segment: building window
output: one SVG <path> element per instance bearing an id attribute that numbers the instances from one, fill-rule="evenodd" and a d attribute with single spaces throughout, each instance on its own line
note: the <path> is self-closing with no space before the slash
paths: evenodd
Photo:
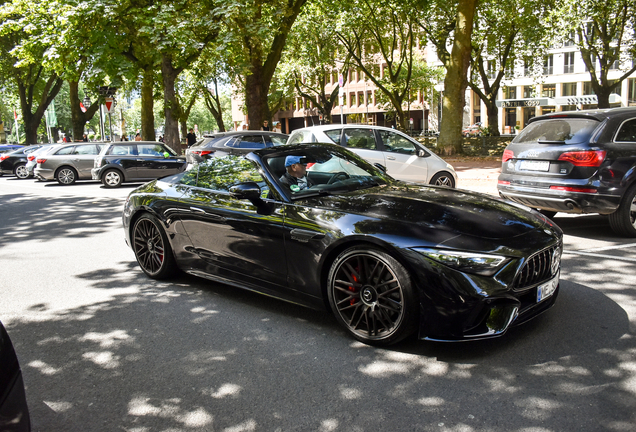
<path id="1" fill-rule="evenodd" d="M 363 106 L 364 104 L 364 93 L 363 91 L 359 91 L 358 94 L 358 106 Z"/>
<path id="2" fill-rule="evenodd" d="M 619 61 L 617 58 L 610 66 L 610 70 L 618 70 L 619 68 Z"/>
<path id="3" fill-rule="evenodd" d="M 532 68 L 530 63 L 528 60 L 524 60 L 524 76 L 531 76 L 532 74 Z"/>
<path id="4" fill-rule="evenodd" d="M 507 87 L 504 87 L 503 90 L 504 99 L 516 99 L 516 86 L 511 86 Z"/>
<path id="5" fill-rule="evenodd" d="M 542 97 L 554 98 L 556 94 L 556 84 L 546 84 L 542 85 Z"/>
<path id="6" fill-rule="evenodd" d="M 533 98 L 534 96 L 535 89 L 534 86 L 524 86 L 523 89 L 523 98 Z"/>
<path id="7" fill-rule="evenodd" d="M 355 102 L 356 94 L 355 92 L 350 92 L 349 95 L 349 107 L 353 107 L 355 106 Z"/>
<path id="8" fill-rule="evenodd" d="M 366 94 L 366 104 L 369 105 L 373 105 L 373 92 L 370 90 L 368 90 Z"/>
<path id="9" fill-rule="evenodd" d="M 629 79 L 628 80 L 628 106 L 636 106 L 636 78 L 631 78 Z"/>
<path id="10" fill-rule="evenodd" d="M 487 63 L 487 78 L 489 79 L 493 79 L 495 78 L 496 70 L 496 62 L 493 60 L 488 60 Z"/>
<path id="11" fill-rule="evenodd" d="M 595 95 L 595 93 L 592 87 L 592 86 L 591 82 L 584 82 L 583 85 L 583 95 Z"/>
<path id="12" fill-rule="evenodd" d="M 568 53 L 564 53 L 564 73 L 574 73 L 574 52 L 570 52 Z"/>
<path id="13" fill-rule="evenodd" d="M 573 31 L 569 33 L 568 37 L 565 42 L 564 45 L 566 47 L 574 46 L 575 44 L 575 32 Z"/>
<path id="14" fill-rule="evenodd" d="M 562 86 L 562 96 L 576 96 L 577 88 L 577 84 L 575 83 L 563 83 Z"/>
<path id="15" fill-rule="evenodd" d="M 544 63 L 543 71 L 543 75 L 552 75 L 553 73 L 554 60 L 554 56 L 551 54 L 545 58 Z"/>

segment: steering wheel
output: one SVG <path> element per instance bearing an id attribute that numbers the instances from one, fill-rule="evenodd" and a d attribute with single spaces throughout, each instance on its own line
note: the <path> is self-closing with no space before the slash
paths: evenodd
<path id="1" fill-rule="evenodd" d="M 338 181 L 339 181 L 351 178 L 350 177 L 346 172 L 337 172 L 336 174 L 335 172 L 328 182 L 328 184 L 332 184 Z"/>

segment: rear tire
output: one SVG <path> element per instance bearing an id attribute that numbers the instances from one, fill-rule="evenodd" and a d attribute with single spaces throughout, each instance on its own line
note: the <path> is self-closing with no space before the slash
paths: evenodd
<path id="1" fill-rule="evenodd" d="M 70 185 L 74 183 L 77 179 L 77 173 L 73 168 L 69 167 L 61 167 L 56 173 L 56 179 L 60 185 Z"/>
<path id="2" fill-rule="evenodd" d="M 341 253 L 332 264 L 327 281 L 329 303 L 338 321 L 353 337 L 366 344 L 385 346 L 395 343 L 413 334 L 417 328 L 419 317 L 419 301 L 408 272 L 398 261 L 388 254 L 368 246 L 355 246 Z"/>
<path id="3" fill-rule="evenodd" d="M 121 186 L 123 179 L 121 172 L 115 169 L 110 169 L 103 174 L 102 181 L 103 185 L 108 188 L 115 188 Z"/>
<path id="4" fill-rule="evenodd" d="M 615 233 L 627 237 L 636 237 L 636 184 L 633 184 L 627 191 L 623 197 L 617 210 L 613 213 L 609 215 L 609 220 L 610 226 Z"/>
<path id="5" fill-rule="evenodd" d="M 22 163 L 23 164 L 18 164 L 14 169 L 14 173 L 17 178 L 20 179 L 26 179 L 29 177 L 29 173 L 26 167 L 26 164 Z"/>
<path id="6" fill-rule="evenodd" d="M 454 188 L 455 186 L 455 181 L 453 177 L 450 173 L 446 172 L 438 172 L 431 178 L 430 185 L 443 186 Z"/>

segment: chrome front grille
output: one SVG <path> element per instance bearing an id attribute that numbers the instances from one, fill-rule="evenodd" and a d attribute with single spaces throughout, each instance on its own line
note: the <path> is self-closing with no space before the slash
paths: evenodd
<path id="1" fill-rule="evenodd" d="M 524 264 L 518 273 L 513 284 L 513 289 L 520 290 L 532 287 L 544 281 L 548 280 L 556 273 L 559 268 L 562 251 L 562 245 L 556 245 L 539 252 L 529 258 Z"/>

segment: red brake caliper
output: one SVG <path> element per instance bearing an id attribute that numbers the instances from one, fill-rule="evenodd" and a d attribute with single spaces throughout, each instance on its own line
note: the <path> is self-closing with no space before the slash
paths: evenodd
<path id="1" fill-rule="evenodd" d="M 356 303 L 356 299 L 355 298 L 351 298 L 350 301 L 350 305 L 352 306 Z M 351 279 L 352 277 L 353 281 L 357 283 L 358 281 L 356 276 L 354 275 L 356 274 L 351 274 Z M 355 292 L 356 291 L 353 285 L 351 285 L 350 284 L 349 289 L 351 292 Z"/>

